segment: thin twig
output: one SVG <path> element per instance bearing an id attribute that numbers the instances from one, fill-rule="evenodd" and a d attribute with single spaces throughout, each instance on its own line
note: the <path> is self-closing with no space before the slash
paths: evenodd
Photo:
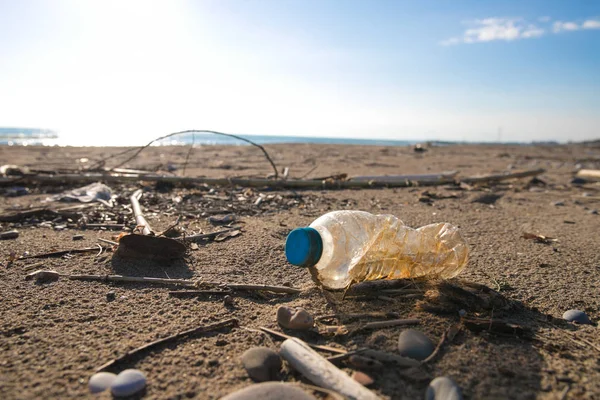
<path id="1" fill-rule="evenodd" d="M 237 290 L 260 291 L 267 291 L 271 292 L 276 293 L 297 294 L 302 292 L 302 290 L 297 288 L 282 286 L 261 285 L 239 284 L 228 283 L 223 285 L 232 289 Z"/>
<path id="2" fill-rule="evenodd" d="M 118 243 L 114 241 L 109 240 L 101 238 L 96 239 L 101 242 L 109 244 L 114 246 L 118 246 Z"/>
<path id="3" fill-rule="evenodd" d="M 192 142 L 188 151 L 186 157 L 183 167 L 182 176 L 185 176 L 186 168 L 192 151 L 195 143 L 195 133 L 193 133 L 192 136 Z"/>
<path id="4" fill-rule="evenodd" d="M 315 317 L 315 320 L 324 320 L 336 318 L 342 320 L 348 320 L 364 318 L 398 318 L 400 314 L 393 312 L 388 313 L 384 312 L 368 312 L 366 313 L 352 313 L 346 314 L 340 313 L 324 315 Z"/>
<path id="5" fill-rule="evenodd" d="M 85 253 L 97 251 L 99 247 L 89 247 L 91 248 L 75 249 L 67 250 L 51 252 L 34 255 L 30 255 L 24 256 L 19 257 L 18 260 L 30 259 L 39 258 L 46 258 L 62 256 L 67 254 L 76 253 Z"/>
<path id="6" fill-rule="evenodd" d="M 184 130 L 186 131 L 175 132 L 158 138 L 151 141 L 147 144 L 141 147 L 130 157 L 116 166 L 114 168 L 118 168 L 137 157 L 142 151 L 151 145 L 155 142 L 174 136 L 182 134 L 191 133 L 208 133 L 225 136 L 232 137 L 236 139 L 241 140 L 259 148 L 263 153 L 271 165 L 274 171 L 275 179 L 279 178 L 278 177 L 278 170 L 275 164 L 267 152 L 264 147 L 248 139 L 232 134 L 220 132 L 209 130 Z"/>
<path id="7" fill-rule="evenodd" d="M 134 356 L 143 351 L 151 349 L 159 345 L 193 335 L 207 332 L 224 328 L 225 327 L 235 327 L 238 323 L 238 319 L 232 318 L 223 321 L 190 329 L 155 341 L 144 345 L 132 350 L 121 356 L 112 360 L 97 368 L 96 372 L 102 371 L 113 367 L 119 363 L 130 359 Z"/>
<path id="8" fill-rule="evenodd" d="M 339 349 L 327 346 L 315 345 L 316 344 L 307 343 L 307 345 L 315 349 L 316 349 L 333 353 L 341 354 L 345 354 L 348 352 L 345 350 Z M 265 327 L 260 327 L 259 329 L 270 334 L 278 337 L 282 339 L 289 339 L 294 337 L 283 333 L 275 331 Z"/>
<path id="9" fill-rule="evenodd" d="M 429 362 L 435 358 L 439 352 L 445 341 L 446 340 L 449 329 L 443 333 L 443 334 L 441 338 L 433 352 L 425 359 L 421 361 L 421 364 L 425 364 Z"/>
<path id="10" fill-rule="evenodd" d="M 380 321 L 370 322 L 363 325 L 359 328 L 360 330 L 371 329 L 378 329 L 396 326 L 405 325 L 411 325 L 420 324 L 420 319 L 394 319 L 396 320 Z"/>
<path id="11" fill-rule="evenodd" d="M 169 295 L 177 297 L 196 296 L 210 294 L 214 294 L 227 295 L 232 293 L 232 291 L 230 290 L 182 290 L 180 291 L 168 291 Z"/>

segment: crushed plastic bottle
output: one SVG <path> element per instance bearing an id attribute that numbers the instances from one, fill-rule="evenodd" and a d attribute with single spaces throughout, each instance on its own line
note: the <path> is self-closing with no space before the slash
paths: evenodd
<path id="1" fill-rule="evenodd" d="M 468 248 L 457 227 L 447 223 L 432 224 L 416 229 L 410 228 L 393 215 L 375 215 L 361 211 L 333 211 L 320 217 L 307 227 L 294 229 L 287 237 L 285 249 L 287 259 L 291 264 L 310 268 L 314 278 L 327 289 L 343 289 L 351 284 L 369 280 L 425 277 L 449 279 L 456 276 L 465 268 L 468 258 Z"/>

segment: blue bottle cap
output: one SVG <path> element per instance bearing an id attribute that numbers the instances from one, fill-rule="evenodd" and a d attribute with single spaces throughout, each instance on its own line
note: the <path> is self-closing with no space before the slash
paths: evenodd
<path id="1" fill-rule="evenodd" d="M 291 264 L 298 266 L 308 267 L 316 265 L 322 254 L 323 246 L 320 234 L 314 228 L 307 227 L 303 228 L 298 228 L 291 231 L 286 240 L 285 251 L 287 259 Z"/>

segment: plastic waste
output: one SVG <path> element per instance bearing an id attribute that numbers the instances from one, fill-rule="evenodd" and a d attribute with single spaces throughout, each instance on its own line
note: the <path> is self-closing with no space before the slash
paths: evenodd
<path id="1" fill-rule="evenodd" d="M 286 257 L 291 264 L 310 268 L 314 278 L 325 287 L 331 289 L 343 289 L 354 283 L 370 280 L 412 278 L 423 277 L 448 279 L 456 276 L 464 269 L 468 260 L 468 248 L 457 227 L 447 223 L 436 223 L 416 229 L 407 226 L 394 215 L 374 215 L 366 212 L 342 210 L 328 213 L 318 218 L 308 227 L 294 229 L 287 237 L 285 249 Z"/>

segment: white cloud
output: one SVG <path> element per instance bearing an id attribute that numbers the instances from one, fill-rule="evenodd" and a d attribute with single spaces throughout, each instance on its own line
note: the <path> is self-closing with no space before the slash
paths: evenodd
<path id="1" fill-rule="evenodd" d="M 443 40 L 439 44 L 445 46 L 457 45 L 463 43 L 468 44 L 495 41 L 514 41 L 520 39 L 525 39 L 538 38 L 550 31 L 550 25 L 551 17 L 547 16 L 543 16 L 536 19 L 539 23 L 546 24 L 546 27 L 527 22 L 524 18 L 506 18 L 494 17 L 464 22 L 470 27 L 464 31 L 462 35 Z M 568 21 L 555 21 L 551 26 L 551 32 L 556 34 L 567 31 L 576 31 L 584 29 L 600 29 L 600 19 L 596 18 L 594 19 L 588 19 L 582 22 Z"/>
<path id="2" fill-rule="evenodd" d="M 579 26 L 577 23 L 573 22 L 566 22 L 558 21 L 553 24 L 553 31 L 554 33 L 558 33 L 562 31 L 575 31 L 581 28 Z"/>
<path id="3" fill-rule="evenodd" d="M 487 42 L 499 40 L 512 41 L 524 38 L 534 38 L 542 36 L 546 31 L 534 24 L 526 24 L 522 18 L 486 18 L 468 22 L 471 27 L 465 31 L 461 37 L 455 37 L 442 41 L 440 45 L 453 45 L 461 43 L 474 43 Z"/>
<path id="4" fill-rule="evenodd" d="M 591 20 L 587 20 L 582 24 L 582 28 L 585 29 L 600 29 L 600 20 L 596 20 L 590 19 Z"/>

